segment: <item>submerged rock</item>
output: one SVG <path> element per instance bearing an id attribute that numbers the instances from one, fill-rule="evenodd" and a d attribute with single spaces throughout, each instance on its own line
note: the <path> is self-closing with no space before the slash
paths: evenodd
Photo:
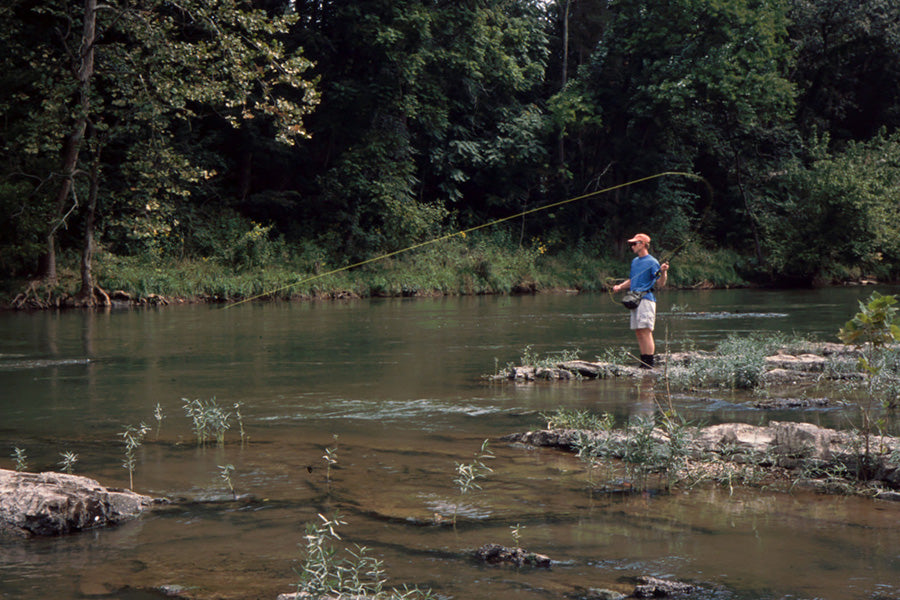
<path id="1" fill-rule="evenodd" d="M 771 398 L 754 402 L 753 406 L 758 409 L 767 410 L 802 409 L 813 408 L 823 408 L 843 404 L 843 401 L 833 401 L 827 398 Z"/>
<path id="2" fill-rule="evenodd" d="M 39 473 L 18 472 L 0 469 L 0 532 L 22 537 L 59 535 L 88 529 L 108 526 L 135 518 L 152 505 L 163 501 L 129 491 L 103 487 L 97 481 L 84 477 L 53 472 Z"/>
<path id="3" fill-rule="evenodd" d="M 638 598 L 648 598 L 675 597 L 693 593 L 696 588 L 692 585 L 676 581 L 665 580 L 648 576 L 643 576 L 638 579 L 638 583 L 631 597 Z"/>
<path id="4" fill-rule="evenodd" d="M 519 547 L 511 548 L 496 544 L 486 544 L 477 550 L 475 554 L 477 559 L 488 564 L 507 564 L 519 567 L 525 566 L 548 567 L 551 565 L 551 559 L 545 555 L 529 552 Z"/>

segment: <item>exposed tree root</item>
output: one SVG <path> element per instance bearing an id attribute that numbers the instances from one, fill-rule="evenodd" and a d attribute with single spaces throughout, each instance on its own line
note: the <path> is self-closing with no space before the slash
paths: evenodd
<path id="1" fill-rule="evenodd" d="M 16 296 L 11 303 L 11 307 L 17 310 L 30 309 L 43 309 L 50 308 L 53 304 L 52 287 L 45 284 L 41 280 L 37 279 L 29 282 L 27 288 Z M 42 292 L 41 287 L 46 287 L 46 298 L 42 298 Z"/>
<path id="2" fill-rule="evenodd" d="M 109 294 L 98 285 L 94 284 L 90 294 L 86 294 L 80 293 L 66 302 L 67 306 L 82 308 L 110 307 L 112 304 Z"/>
<path id="3" fill-rule="evenodd" d="M 51 308 L 69 307 L 88 308 L 112 306 L 112 301 L 109 294 L 99 285 L 94 285 L 89 295 L 80 294 L 76 296 L 54 294 L 58 286 L 51 285 L 39 279 L 29 281 L 29 283 L 25 290 L 16 295 L 10 303 L 10 308 L 17 310 L 39 310 Z"/>

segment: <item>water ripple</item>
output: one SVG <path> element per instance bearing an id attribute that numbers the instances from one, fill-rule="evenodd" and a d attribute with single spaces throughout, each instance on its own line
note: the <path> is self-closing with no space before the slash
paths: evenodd
<path id="1" fill-rule="evenodd" d="M 6 370 L 10 371 L 17 370 L 36 369 L 63 366 L 80 365 L 85 365 L 91 363 L 91 359 L 86 358 L 76 359 L 30 359 L 6 361 L 5 359 L 11 355 L 0 355 L 0 370 Z"/>
<path id="2" fill-rule="evenodd" d="M 437 416 L 454 416 L 477 417 L 508 412 L 510 408 L 491 405 L 483 405 L 464 402 L 454 402 L 427 398 L 404 400 L 376 400 L 342 399 L 329 399 L 325 404 L 312 404 L 304 406 L 303 412 L 290 415 L 278 415 L 264 419 L 275 421 L 317 418 L 326 419 L 377 421 L 397 421 L 418 420 L 424 424 L 429 423 L 423 419 L 433 419 Z"/>

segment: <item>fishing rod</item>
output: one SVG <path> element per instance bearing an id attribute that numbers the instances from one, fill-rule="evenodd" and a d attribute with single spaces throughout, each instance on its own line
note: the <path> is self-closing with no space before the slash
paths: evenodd
<path id="1" fill-rule="evenodd" d="M 527 210 L 511 215 L 406 247 L 401 249 L 305 278 L 295 282 L 225 305 L 224 309 L 228 309 L 241 304 L 270 296 L 278 292 L 332 275 L 386 259 L 424 247 L 442 242 L 458 236 L 464 238 L 470 233 L 508 221 L 531 214 L 565 205 L 648 181 L 669 176 L 680 176 L 707 182 L 704 178 L 693 173 L 674 171 L 666 171 L 630 181 L 599 190 Z"/>

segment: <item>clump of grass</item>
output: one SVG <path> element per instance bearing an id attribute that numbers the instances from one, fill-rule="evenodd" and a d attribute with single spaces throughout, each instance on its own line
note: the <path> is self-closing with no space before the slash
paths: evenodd
<path id="1" fill-rule="evenodd" d="M 154 412 L 154 417 L 157 423 L 156 438 L 158 441 L 161 427 L 161 424 L 165 417 L 165 415 L 160 403 L 157 403 Z"/>
<path id="2" fill-rule="evenodd" d="M 681 471 L 688 461 L 691 451 L 694 430 L 684 418 L 672 410 L 662 413 L 663 420 L 660 427 L 666 439 L 659 452 L 661 469 L 666 479 L 666 489 L 670 490 L 677 479 Z"/>
<path id="3" fill-rule="evenodd" d="M 599 431 L 608 431 L 613 428 L 614 420 L 612 415 L 608 413 L 604 413 L 600 415 L 586 411 L 559 408 L 553 413 L 540 413 L 541 418 L 545 420 L 547 429 L 569 429 Z"/>
<path id="4" fill-rule="evenodd" d="M 233 406 L 235 410 L 235 415 L 237 419 L 239 427 L 239 430 L 241 441 L 242 448 L 248 436 L 246 436 L 244 427 L 243 418 L 242 414 L 240 409 L 243 404 L 240 402 L 235 402 Z"/>
<path id="5" fill-rule="evenodd" d="M 629 364 L 633 357 L 632 353 L 626 348 L 622 346 L 614 348 L 607 348 L 600 354 L 596 358 L 598 362 L 602 362 L 611 363 L 617 365 L 622 365 Z"/>
<path id="6" fill-rule="evenodd" d="M 237 499 L 235 488 L 232 481 L 231 474 L 235 469 L 233 465 L 229 463 L 225 465 L 217 465 L 220 470 L 220 475 L 221 479 L 225 482 L 232 494 L 233 500 Z"/>
<path id="7" fill-rule="evenodd" d="M 659 446 L 654 439 L 655 420 L 652 416 L 642 415 L 629 420 L 624 438 L 619 445 L 619 450 L 629 478 L 633 483 L 633 489 L 638 492 L 647 489 L 647 482 L 649 474 L 659 468 L 660 458 Z"/>
<path id="8" fill-rule="evenodd" d="M 574 441 L 574 446 L 578 458 L 587 464 L 588 468 L 588 483 L 592 491 L 594 487 L 594 469 L 605 461 L 615 456 L 613 440 L 608 436 L 603 436 L 591 435 L 582 430 L 579 430 Z"/>
<path id="9" fill-rule="evenodd" d="M 78 461 L 78 456 L 76 453 L 69 451 L 65 451 L 60 453 L 61 460 L 58 463 L 65 473 L 72 474 L 74 471 L 74 466 Z"/>
<path id="10" fill-rule="evenodd" d="M 457 463 L 456 470 L 457 474 L 454 480 L 461 496 L 463 496 L 473 489 L 481 489 L 477 481 L 487 476 L 487 473 L 492 472 L 492 469 L 486 465 L 484 461 L 495 457 L 488 446 L 488 440 L 484 440 L 479 451 L 477 452 L 473 461 L 469 463 Z M 459 503 L 454 503 L 454 510 L 452 522 L 456 525 Z"/>
<path id="11" fill-rule="evenodd" d="M 321 524 L 311 523 L 306 526 L 305 543 L 303 561 L 298 570 L 300 577 L 296 591 L 301 597 L 312 598 L 336 597 L 343 598 L 366 598 L 390 600 L 428 600 L 435 597 L 430 590 L 408 589 L 386 589 L 387 576 L 382 561 L 369 555 L 367 547 L 357 545 L 339 552 L 334 545 L 342 540 L 336 530 L 347 523 L 337 515 L 330 519 L 320 514 Z"/>
<path id="12" fill-rule="evenodd" d="M 766 366 L 765 357 L 781 346 L 784 341 L 780 338 L 754 335 L 746 336 L 731 335 L 718 345 L 715 351 L 709 355 L 698 358 L 685 367 L 668 369 L 668 381 L 671 386 L 682 389 L 701 388 L 754 389 L 761 385 Z"/>
<path id="13" fill-rule="evenodd" d="M 193 400 L 182 398 L 184 409 L 187 416 L 191 418 L 198 445 L 203 447 L 209 441 L 215 440 L 220 445 L 224 445 L 225 433 L 230 427 L 230 420 L 231 414 L 222 408 L 214 397 L 207 401 L 197 399 Z"/>
<path id="14" fill-rule="evenodd" d="M 802 464 L 799 476 L 794 479 L 791 488 L 803 481 L 813 481 L 819 490 L 848 495 L 852 495 L 854 491 L 853 479 L 855 475 L 844 463 L 828 461 L 817 459 L 807 459 Z"/>
<path id="15" fill-rule="evenodd" d="M 574 422 L 562 422 L 578 426 L 567 428 L 578 429 L 573 444 L 579 458 L 588 465 L 588 480 L 592 490 L 594 485 L 593 473 L 598 464 L 609 464 L 616 459 L 620 460 L 634 491 L 647 490 L 651 475 L 657 475 L 662 478 L 665 489 L 671 489 L 689 456 L 692 428 L 674 412 L 661 413 L 661 421 L 658 425 L 656 416 L 646 415 L 631 419 L 622 431 L 614 430 L 611 416 L 606 414 L 601 418 L 580 413 Z M 607 469 L 608 477 L 613 473 L 613 469 Z"/>
<path id="16" fill-rule="evenodd" d="M 338 463 L 337 453 L 338 455 L 338 446 L 337 442 L 338 438 L 338 434 L 333 434 L 334 446 L 325 449 L 325 454 L 321 457 L 325 461 L 326 469 L 326 482 L 330 484 L 331 480 L 331 473 L 332 467 Z"/>
<path id="17" fill-rule="evenodd" d="M 518 523 L 514 524 L 516 525 L 511 525 L 510 528 L 515 547 L 521 547 L 521 538 L 522 530 L 526 527 Z"/>
<path id="18" fill-rule="evenodd" d="M 15 470 L 18 472 L 23 472 L 27 470 L 27 455 L 25 449 L 17 447 L 14 447 L 13 452 L 10 456 L 14 459 L 15 463 Z"/>
<path id="19" fill-rule="evenodd" d="M 119 434 L 123 439 L 125 446 L 125 458 L 123 462 L 123 467 L 127 469 L 129 473 L 129 489 L 133 489 L 133 475 L 136 465 L 136 451 L 142 445 L 144 437 L 151 430 L 147 425 L 142 422 L 138 427 L 128 425 L 125 430 Z"/>
<path id="20" fill-rule="evenodd" d="M 523 351 L 521 362 L 521 366 L 529 366 L 537 368 L 551 368 L 556 367 L 559 363 L 577 360 L 580 350 L 564 350 L 553 352 L 543 356 L 536 352 L 531 345 L 527 345 Z"/>

